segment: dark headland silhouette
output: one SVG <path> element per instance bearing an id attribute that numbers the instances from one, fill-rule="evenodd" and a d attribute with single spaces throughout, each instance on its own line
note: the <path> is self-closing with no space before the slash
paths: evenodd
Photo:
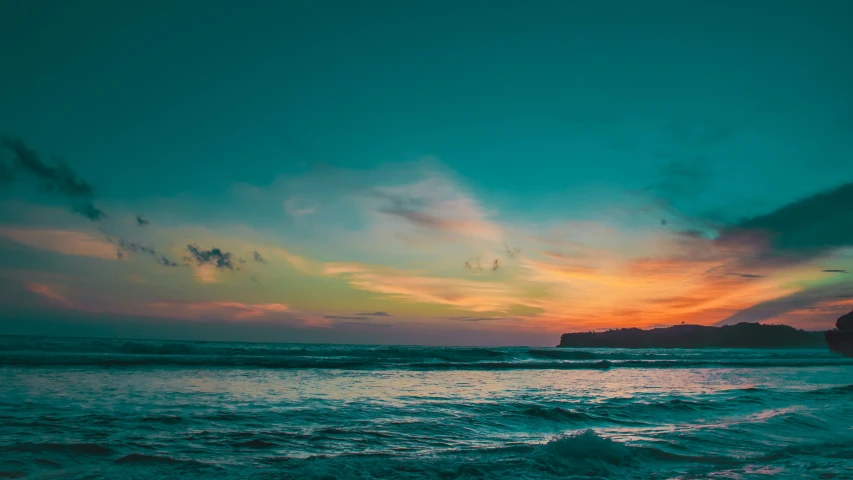
<path id="1" fill-rule="evenodd" d="M 718 327 L 695 325 L 682 325 L 644 330 L 637 328 L 627 328 L 598 332 L 564 334 L 558 347 L 653 348 L 813 348 L 826 346 L 823 333 L 800 330 L 784 325 L 766 325 L 744 322 L 733 325 Z M 853 331 L 849 331 L 849 338 L 853 337 Z M 851 327 L 853 327 L 853 316 L 851 316 Z"/>
<path id="2" fill-rule="evenodd" d="M 853 357 L 853 310 L 851 312 L 842 316 L 837 320 L 835 329 L 824 332 L 825 339 L 831 351 L 842 354 L 849 357 Z"/>

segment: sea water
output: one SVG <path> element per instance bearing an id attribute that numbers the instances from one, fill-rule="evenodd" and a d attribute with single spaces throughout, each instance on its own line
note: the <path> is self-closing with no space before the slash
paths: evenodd
<path id="1" fill-rule="evenodd" d="M 626 478 L 853 478 L 853 361 L 822 350 L 738 350 L 482 348 L 260 344 L 0 337 L 0 477 L 111 478 L 463 479 Z"/>

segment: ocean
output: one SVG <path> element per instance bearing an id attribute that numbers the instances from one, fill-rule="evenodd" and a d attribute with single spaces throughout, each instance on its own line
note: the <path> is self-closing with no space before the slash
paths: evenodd
<path id="1" fill-rule="evenodd" d="M 647 349 L 466 348 L 144 341 L 0 336 L 0 478 L 270 478 L 295 479 L 491 479 L 639 478 L 646 479 L 853 478 L 853 360 L 821 350 Z"/>

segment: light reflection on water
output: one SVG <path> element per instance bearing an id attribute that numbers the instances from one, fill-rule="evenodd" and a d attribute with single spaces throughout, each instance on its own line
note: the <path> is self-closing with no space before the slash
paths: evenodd
<path id="1" fill-rule="evenodd" d="M 252 473 L 284 478 L 563 478 L 569 475 L 596 475 L 617 478 L 701 478 L 714 475 L 729 478 L 800 477 L 804 475 L 853 475 L 853 415 L 850 365 L 752 368 L 472 369 L 419 370 L 408 368 L 356 369 L 192 367 L 149 365 L 122 367 L 42 365 L 38 366 L 0 366 L 0 472 L 22 472 L 33 475 L 158 476 L 177 471 L 180 476 L 246 476 Z M 821 358 L 822 352 L 791 352 L 791 358 Z M 654 477 L 657 471 L 666 471 L 670 477 Z M 742 354 L 726 352 L 728 360 Z"/>

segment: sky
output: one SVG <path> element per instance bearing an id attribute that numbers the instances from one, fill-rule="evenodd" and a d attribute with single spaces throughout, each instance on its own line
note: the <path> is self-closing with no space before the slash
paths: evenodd
<path id="1" fill-rule="evenodd" d="M 422 1 L 150 2 L 0 0 L 0 333 L 250 341 L 475 345 L 555 345 L 563 332 L 681 324 L 782 323 L 813 330 L 831 328 L 837 317 L 853 308 L 853 170 L 853 3 L 842 0 L 470 2 Z"/>

